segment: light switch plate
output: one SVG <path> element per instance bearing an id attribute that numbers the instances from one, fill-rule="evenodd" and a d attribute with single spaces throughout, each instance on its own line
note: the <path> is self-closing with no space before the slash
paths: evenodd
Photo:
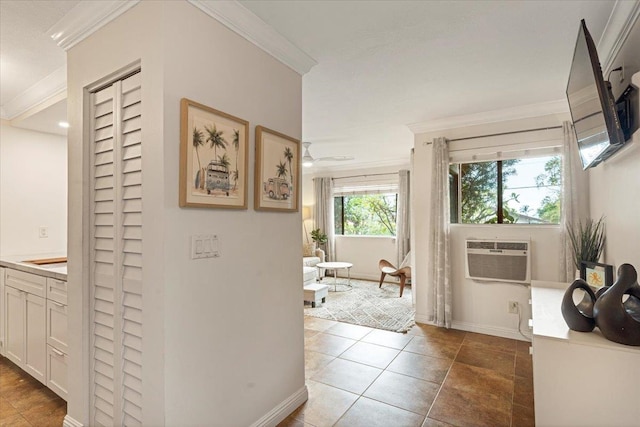
<path id="1" fill-rule="evenodd" d="M 217 235 L 209 234 L 205 234 L 201 235 L 191 235 L 191 259 L 215 258 L 220 257 L 219 243 Z"/>

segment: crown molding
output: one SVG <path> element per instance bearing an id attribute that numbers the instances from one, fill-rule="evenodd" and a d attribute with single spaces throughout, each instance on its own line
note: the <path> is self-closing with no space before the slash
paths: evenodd
<path id="1" fill-rule="evenodd" d="M 137 4 L 141 0 L 102 0 L 100 1 L 81 1 L 66 14 L 46 32 L 58 45 L 66 51 L 89 36 L 99 29 Z"/>
<path id="2" fill-rule="evenodd" d="M 248 9 L 235 0 L 230 1 L 210 0 L 188 0 L 191 4 L 210 16 L 286 65 L 302 76 L 318 63 L 305 52 L 296 46 Z"/>
<path id="3" fill-rule="evenodd" d="M 66 84 L 66 64 L 36 83 L 2 106 L 1 119 L 12 120 L 39 106 L 54 98 L 58 99 L 55 102 L 59 101 L 60 94 L 66 94 L 67 85 Z"/>
<path id="4" fill-rule="evenodd" d="M 598 43 L 598 51 L 600 56 L 603 73 L 606 76 L 614 65 L 613 63 L 619 52 L 640 15 L 640 0 L 618 0 L 614 6 L 611 13 L 602 35 Z"/>
<path id="5" fill-rule="evenodd" d="M 467 115 L 450 117 L 432 120 L 408 125 L 409 129 L 415 134 L 451 129 L 483 124 L 537 117 L 551 114 L 568 113 L 568 105 L 565 99 L 560 100 L 526 105 L 518 107 L 496 110 Z"/>

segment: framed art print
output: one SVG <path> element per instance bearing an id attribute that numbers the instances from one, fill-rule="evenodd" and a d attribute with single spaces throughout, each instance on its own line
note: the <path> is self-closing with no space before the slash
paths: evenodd
<path id="1" fill-rule="evenodd" d="M 263 210 L 289 212 L 297 212 L 300 192 L 299 178 L 300 170 L 300 141 L 273 130 L 268 129 L 262 126 L 256 126 L 256 159 L 254 201 L 256 210 Z"/>
<path id="2" fill-rule="evenodd" d="M 604 286 L 611 286 L 613 283 L 613 266 L 611 265 L 582 261 L 580 265 L 580 277 L 584 280 L 591 286 L 597 288 Z"/>
<path id="3" fill-rule="evenodd" d="M 183 207 L 246 209 L 248 197 L 248 133 L 249 122 L 190 100 L 183 98 L 181 102 L 180 174 L 179 205 Z"/>

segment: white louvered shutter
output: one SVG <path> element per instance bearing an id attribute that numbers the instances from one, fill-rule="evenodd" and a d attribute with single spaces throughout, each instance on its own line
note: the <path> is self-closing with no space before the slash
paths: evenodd
<path id="1" fill-rule="evenodd" d="M 91 407 L 92 425 L 115 426 L 142 425 L 142 217 L 141 102 L 140 73 L 136 73 L 92 94 L 93 106 L 92 174 L 91 201 L 92 206 L 91 265 Z"/>

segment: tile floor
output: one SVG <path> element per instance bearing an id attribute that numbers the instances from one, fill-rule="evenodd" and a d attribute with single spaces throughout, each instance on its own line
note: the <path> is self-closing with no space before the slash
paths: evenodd
<path id="1" fill-rule="evenodd" d="M 280 427 L 336 426 L 345 427 L 405 426 L 430 427 L 463 426 L 519 427 L 534 426 L 532 360 L 528 352 L 529 343 L 485 335 L 416 324 L 406 335 L 321 319 L 305 317 L 305 363 L 309 400 L 281 423 Z"/>
<path id="2" fill-rule="evenodd" d="M 532 364 L 528 351 L 528 343 L 485 335 L 418 325 L 405 334 L 401 334 L 308 317 L 305 321 L 305 362 L 309 400 L 281 423 L 281 427 L 336 426 L 397 427 L 496 426 L 519 427 L 534 426 Z M 0 355 L 0 426 L 61 426 L 66 412 L 66 403 L 43 385 Z"/>
<path id="3" fill-rule="evenodd" d="M 23 371 L 6 358 L 0 356 L 0 426 L 23 427 L 35 426 L 34 427 L 62 426 L 63 420 L 66 413 L 66 402 L 38 381 Z"/>

